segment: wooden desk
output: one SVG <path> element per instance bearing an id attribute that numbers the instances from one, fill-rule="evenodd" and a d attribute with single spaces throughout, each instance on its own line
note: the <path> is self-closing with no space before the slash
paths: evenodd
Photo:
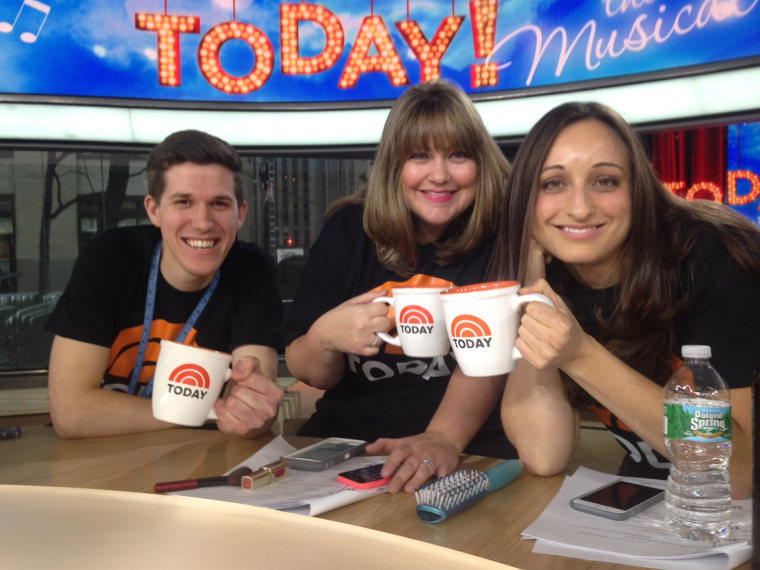
<path id="1" fill-rule="evenodd" d="M 151 493 L 155 482 L 205 476 L 218 475 L 251 455 L 272 439 L 269 435 L 250 440 L 225 435 L 213 430 L 176 429 L 144 434 L 81 440 L 59 440 L 50 427 L 24 426 L 21 439 L 0 441 L 0 485 L 35 485 L 127 491 Z M 429 525 L 421 522 L 416 515 L 414 496 L 409 494 L 381 495 L 326 513 L 318 518 L 355 525 L 425 542 L 520 568 L 537 569 L 610 569 L 624 566 L 531 553 L 533 541 L 521 539 L 520 532 L 537 517 L 559 489 L 563 480 L 561 476 L 544 478 L 523 474 L 515 482 L 441 524 Z M 496 460 L 470 457 L 464 460 L 468 466 L 488 469 Z M 309 439 L 287 437 L 295 446 L 306 444 Z M 168 500 L 181 497 L 163 497 Z"/>
<path id="2" fill-rule="evenodd" d="M 80 570 L 162 570 L 166 569 L 205 570 L 212 568 L 253 568 L 331 570 L 338 568 L 428 570 L 432 567 L 441 570 L 502 570 L 510 568 L 489 560 L 431 544 L 357 526 L 228 502 L 141 493 L 60 487 L 0 485 L 0 504 L 3 516 L 3 531 L 0 535 L 0 566 L 5 570 L 76 568 Z"/>

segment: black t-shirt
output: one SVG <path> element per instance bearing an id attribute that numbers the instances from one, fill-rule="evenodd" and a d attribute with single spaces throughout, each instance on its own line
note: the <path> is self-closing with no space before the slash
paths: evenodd
<path id="1" fill-rule="evenodd" d="M 760 284 L 742 271 L 721 242 L 711 232 L 703 231 L 683 267 L 690 266 L 696 271 L 691 303 L 675 324 L 676 340 L 671 348 L 674 359 L 680 359 L 682 345 L 710 345 L 712 353 L 711 363 L 724 379 L 730 388 L 741 388 L 750 386 L 753 371 L 760 361 Z M 602 406 L 595 404 L 590 407 L 627 453 L 620 468 L 620 475 L 666 479 L 670 465 L 667 459 L 639 437 L 613 414 Z M 618 292 L 617 287 L 599 290 L 584 287 L 577 283 L 567 296 L 572 297 L 576 318 L 587 333 L 604 344 L 594 313 L 596 305 L 603 307 L 602 313 L 609 316 Z M 676 294 L 677 299 L 686 296 L 686 290 Z"/>
<path id="2" fill-rule="evenodd" d="M 350 354 L 344 355 L 345 367 L 343 378 L 316 403 L 316 412 L 298 434 L 323 437 L 336 436 L 356 438 L 372 441 L 380 437 L 401 437 L 423 433 L 441 401 L 456 363 L 453 354 L 434 358 L 417 358 L 404 355 L 399 347 L 382 344 L 379 355 L 367 357 Z M 462 261 L 448 266 L 435 264 L 435 243 L 422 247 L 417 272 L 410 278 L 403 278 L 381 265 L 377 257 L 376 248 L 363 229 L 361 206 L 348 206 L 337 211 L 330 217 L 312 248 L 294 303 L 285 320 L 283 335 L 286 345 L 304 334 L 321 315 L 349 299 L 370 290 L 389 290 L 394 286 L 446 287 L 480 282 L 486 280 L 493 244 L 491 240 Z M 497 457 L 515 457 L 516 453 L 504 434 L 496 407 L 494 412 L 468 448 L 468 452 Z M 477 380 L 473 378 L 473 389 L 477 389 Z"/>
<path id="3" fill-rule="evenodd" d="M 111 230 L 95 238 L 81 251 L 66 289 L 46 324 L 47 330 L 59 336 L 111 348 L 102 387 L 126 391 L 135 362 L 142 332 L 147 286 L 152 254 L 161 236 L 160 231 L 151 225 Z M 264 250 L 252 244 L 236 241 L 220 268 L 220 281 L 204 310 L 187 336 L 185 343 L 227 352 L 244 345 L 261 345 L 281 350 L 282 345 L 279 332 L 281 309 L 276 267 L 273 260 Z M 176 290 L 164 280 L 159 271 L 151 333 L 140 378 L 141 390 L 152 376 L 162 339 L 175 339 L 205 291 L 187 292 Z"/>

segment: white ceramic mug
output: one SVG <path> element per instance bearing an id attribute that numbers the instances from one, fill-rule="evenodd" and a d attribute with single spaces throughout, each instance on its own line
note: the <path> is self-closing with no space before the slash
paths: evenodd
<path id="1" fill-rule="evenodd" d="M 513 281 L 481 283 L 449 289 L 441 293 L 447 330 L 457 361 L 463 372 L 469 376 L 489 376 L 505 374 L 513 370 L 517 359 L 523 357 L 514 345 L 519 324 L 519 307 L 526 303 L 536 301 L 555 306 L 549 298 L 541 294 L 517 295 L 520 284 Z"/>
<path id="2" fill-rule="evenodd" d="M 231 355 L 226 353 L 183 344 L 168 340 L 161 340 L 161 347 L 154 374 L 152 397 L 152 408 L 154 417 L 172 423 L 190 426 L 199 426 L 211 419 L 216 419 L 213 408 L 230 373 Z"/>
<path id="3" fill-rule="evenodd" d="M 384 332 L 377 333 L 378 337 L 387 343 L 401 347 L 405 355 L 416 357 L 433 357 L 447 355 L 451 349 L 445 323 L 440 295 L 445 288 L 403 287 L 391 289 L 392 296 L 375 298 L 372 302 L 382 302 L 393 306 L 396 326 L 398 336 L 394 337 Z"/>

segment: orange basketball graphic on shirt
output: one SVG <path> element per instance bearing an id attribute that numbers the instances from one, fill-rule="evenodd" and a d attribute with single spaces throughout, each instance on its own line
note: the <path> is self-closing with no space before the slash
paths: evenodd
<path id="1" fill-rule="evenodd" d="M 454 318 L 451 323 L 451 336 L 455 338 L 466 338 L 491 336 L 491 330 L 487 323 L 482 319 L 474 315 L 462 314 Z"/>
<path id="2" fill-rule="evenodd" d="M 418 305 L 408 305 L 401 310 L 399 316 L 399 322 L 405 324 L 433 324 L 434 320 L 432 315 L 428 309 Z"/>
<path id="3" fill-rule="evenodd" d="M 196 364 L 183 364 L 175 368 L 171 373 L 168 381 L 193 387 L 208 389 L 210 388 L 210 376 L 207 370 L 201 366 Z"/>

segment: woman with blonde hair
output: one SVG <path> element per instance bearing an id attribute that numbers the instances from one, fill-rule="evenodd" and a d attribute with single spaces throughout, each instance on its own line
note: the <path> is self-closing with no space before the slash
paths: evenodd
<path id="1" fill-rule="evenodd" d="M 323 437 L 340 436 L 372 441 L 380 437 L 405 439 L 383 440 L 368 448 L 371 453 L 386 453 L 398 449 L 393 456 L 404 460 L 390 486 L 392 493 L 407 481 L 407 491 L 434 474 L 442 475 L 456 466 L 459 453 L 473 439 L 468 451 L 503 457 L 514 455 L 494 411 L 482 429 L 458 429 L 458 422 L 447 417 L 446 406 L 437 413 L 456 363 L 452 355 L 430 358 L 407 357 L 398 348 L 381 343 L 376 333 L 392 328 L 385 304 L 371 302 L 396 286 L 446 287 L 480 282 L 488 274 L 500 203 L 509 171 L 509 163 L 488 133 L 474 105 L 461 90 L 448 83 L 439 81 L 412 86 L 394 103 L 386 122 L 367 187 L 331 206 L 325 226 L 311 250 L 297 295 L 284 326 L 287 366 L 294 377 L 326 391 L 315 412 L 298 434 Z M 475 396 L 473 406 L 492 406 L 504 384 L 494 383 Z"/>

